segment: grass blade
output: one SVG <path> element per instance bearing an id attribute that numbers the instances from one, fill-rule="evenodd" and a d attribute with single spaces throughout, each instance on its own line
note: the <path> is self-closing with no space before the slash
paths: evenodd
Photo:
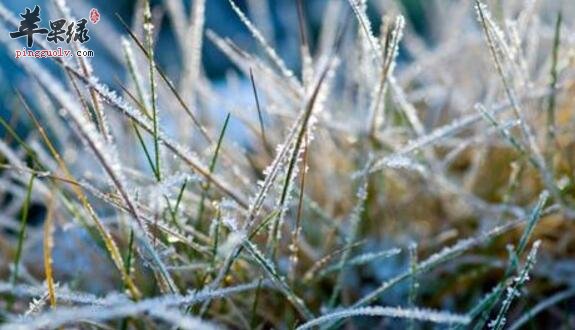
<path id="1" fill-rule="evenodd" d="M 15 284 L 18 278 L 18 270 L 20 261 L 22 254 L 23 244 L 26 237 L 26 231 L 31 198 L 33 186 L 35 175 L 31 175 L 27 188 L 26 193 L 25 199 L 23 204 L 21 214 L 20 229 L 18 237 L 18 242 L 15 259 L 14 260 L 14 270 L 12 279 L 12 283 Z"/>
<path id="2" fill-rule="evenodd" d="M 232 114 L 228 113 L 225 118 L 224 123 L 219 135 L 215 150 L 208 169 L 210 174 L 214 172 L 216 164 L 225 133 L 226 132 L 231 115 Z M 209 180 L 202 191 L 201 199 L 199 204 L 199 208 L 197 217 L 197 221 L 200 222 L 202 218 L 204 210 L 204 203 L 207 196 L 208 191 L 210 188 L 210 183 Z"/>
<path id="3" fill-rule="evenodd" d="M 44 258 L 44 263 L 45 275 L 48 288 L 49 297 L 50 301 L 50 306 L 55 309 L 56 305 L 56 300 L 55 285 L 53 275 L 53 271 L 52 264 L 53 266 L 52 251 L 54 243 L 53 238 L 54 226 L 53 222 L 54 204 L 53 196 L 51 196 L 48 204 L 48 208 L 44 226 L 43 254 Z"/>

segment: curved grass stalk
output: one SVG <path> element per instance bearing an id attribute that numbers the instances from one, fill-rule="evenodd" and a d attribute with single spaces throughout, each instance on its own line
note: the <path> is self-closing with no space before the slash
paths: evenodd
<path id="1" fill-rule="evenodd" d="M 111 303 L 99 306 L 90 305 L 86 306 L 70 308 L 71 307 L 63 307 L 40 314 L 34 317 L 22 318 L 2 325 L 0 329 L 34 329 L 55 328 L 76 322 L 80 319 L 99 321 L 112 320 L 128 316 L 148 313 L 153 310 L 186 305 L 203 301 L 207 299 L 214 299 L 221 298 L 248 291 L 253 290 L 258 286 L 258 281 L 216 290 L 205 290 L 193 292 L 183 295 L 168 295 L 161 297 L 142 300 L 137 302 L 125 301 L 111 301 Z"/>
<path id="2" fill-rule="evenodd" d="M 393 307 L 375 306 L 373 307 L 364 307 L 347 309 L 327 314 L 312 320 L 298 327 L 297 330 L 303 330 L 312 328 L 330 322 L 338 321 L 356 316 L 375 316 L 397 318 L 402 318 L 412 320 L 425 321 L 442 324 L 467 324 L 471 321 L 468 316 L 454 314 L 447 312 L 424 309 L 405 309 L 398 307 Z"/>

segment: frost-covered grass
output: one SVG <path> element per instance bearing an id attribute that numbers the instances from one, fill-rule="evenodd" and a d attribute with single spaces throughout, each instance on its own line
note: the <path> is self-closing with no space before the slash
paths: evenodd
<path id="1" fill-rule="evenodd" d="M 106 30 L 111 61 L 118 61 L 123 69 L 114 81 L 103 81 L 89 59 L 17 59 L 30 88 L 10 95 L 11 115 L 1 120 L 4 134 L 0 147 L 0 328 L 13 329 L 73 327 L 135 329 L 162 328 L 304 329 L 313 328 L 485 328 L 574 327 L 575 168 L 574 109 L 575 46 L 575 7 L 567 1 L 422 1 L 429 29 L 425 38 L 418 34 L 400 1 L 328 0 L 308 7 L 303 0 L 288 3 L 293 15 L 291 32 L 299 41 L 299 64 L 294 67 L 274 45 L 269 7 L 249 0 L 246 7 L 229 0 L 228 9 L 254 38 L 252 46 L 215 33 L 206 22 L 206 0 L 193 0 L 188 13 L 183 0 L 167 0 L 150 7 L 149 1 L 138 1 L 131 24 L 119 16 L 123 31 Z M 226 77 L 226 94 L 204 75 L 202 46 L 213 43 L 236 66 Z M 175 38 L 180 75 L 172 77 L 157 61 L 161 48 L 156 44 L 163 18 L 168 20 Z M 17 28 L 18 17 L 0 4 L 0 40 L 8 51 L 21 47 L 7 35 Z M 70 18 L 74 13 L 63 0 L 51 2 L 54 12 Z M 322 10 L 320 29 L 312 29 L 307 22 L 311 9 Z M 37 38 L 39 48 L 52 47 Z M 25 134 L 12 128 L 25 125 Z"/>

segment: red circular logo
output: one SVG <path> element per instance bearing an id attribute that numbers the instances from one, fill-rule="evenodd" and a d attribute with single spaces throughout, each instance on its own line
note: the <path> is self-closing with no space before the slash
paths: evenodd
<path id="1" fill-rule="evenodd" d="M 100 19 L 100 15 L 97 9 L 93 8 L 90 11 L 90 16 L 89 14 L 90 20 L 93 24 L 97 24 L 98 23 Z"/>

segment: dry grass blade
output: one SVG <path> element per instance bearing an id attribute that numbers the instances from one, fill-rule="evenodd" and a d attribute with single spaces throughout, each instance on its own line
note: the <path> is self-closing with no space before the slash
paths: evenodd
<path id="1" fill-rule="evenodd" d="M 54 232 L 54 212 L 55 204 L 54 198 L 55 197 L 51 196 L 48 205 L 48 209 L 44 225 L 44 239 L 43 244 L 44 266 L 47 286 L 49 295 L 50 305 L 52 308 L 56 308 L 56 301 L 55 284 L 53 274 L 53 266 L 52 251 L 54 244 L 53 236 Z"/>
<path id="2" fill-rule="evenodd" d="M 73 183 L 72 189 L 91 218 L 94 222 L 100 234 L 113 261 L 117 268 L 121 273 L 123 280 L 133 296 L 136 300 L 140 296 L 140 292 L 126 272 L 124 270 L 125 268 L 118 248 L 114 240 L 98 217 L 92 206 L 89 202 L 87 197 L 79 185 Z M 75 183 L 77 182 L 72 175 L 70 170 L 47 135 L 44 128 L 30 109 L 22 96 L 18 94 L 26 112 L 31 119 L 35 127 L 38 131 L 44 144 L 45 144 L 53 158 L 57 161 L 58 165 L 65 175 L 64 180 Z"/>

